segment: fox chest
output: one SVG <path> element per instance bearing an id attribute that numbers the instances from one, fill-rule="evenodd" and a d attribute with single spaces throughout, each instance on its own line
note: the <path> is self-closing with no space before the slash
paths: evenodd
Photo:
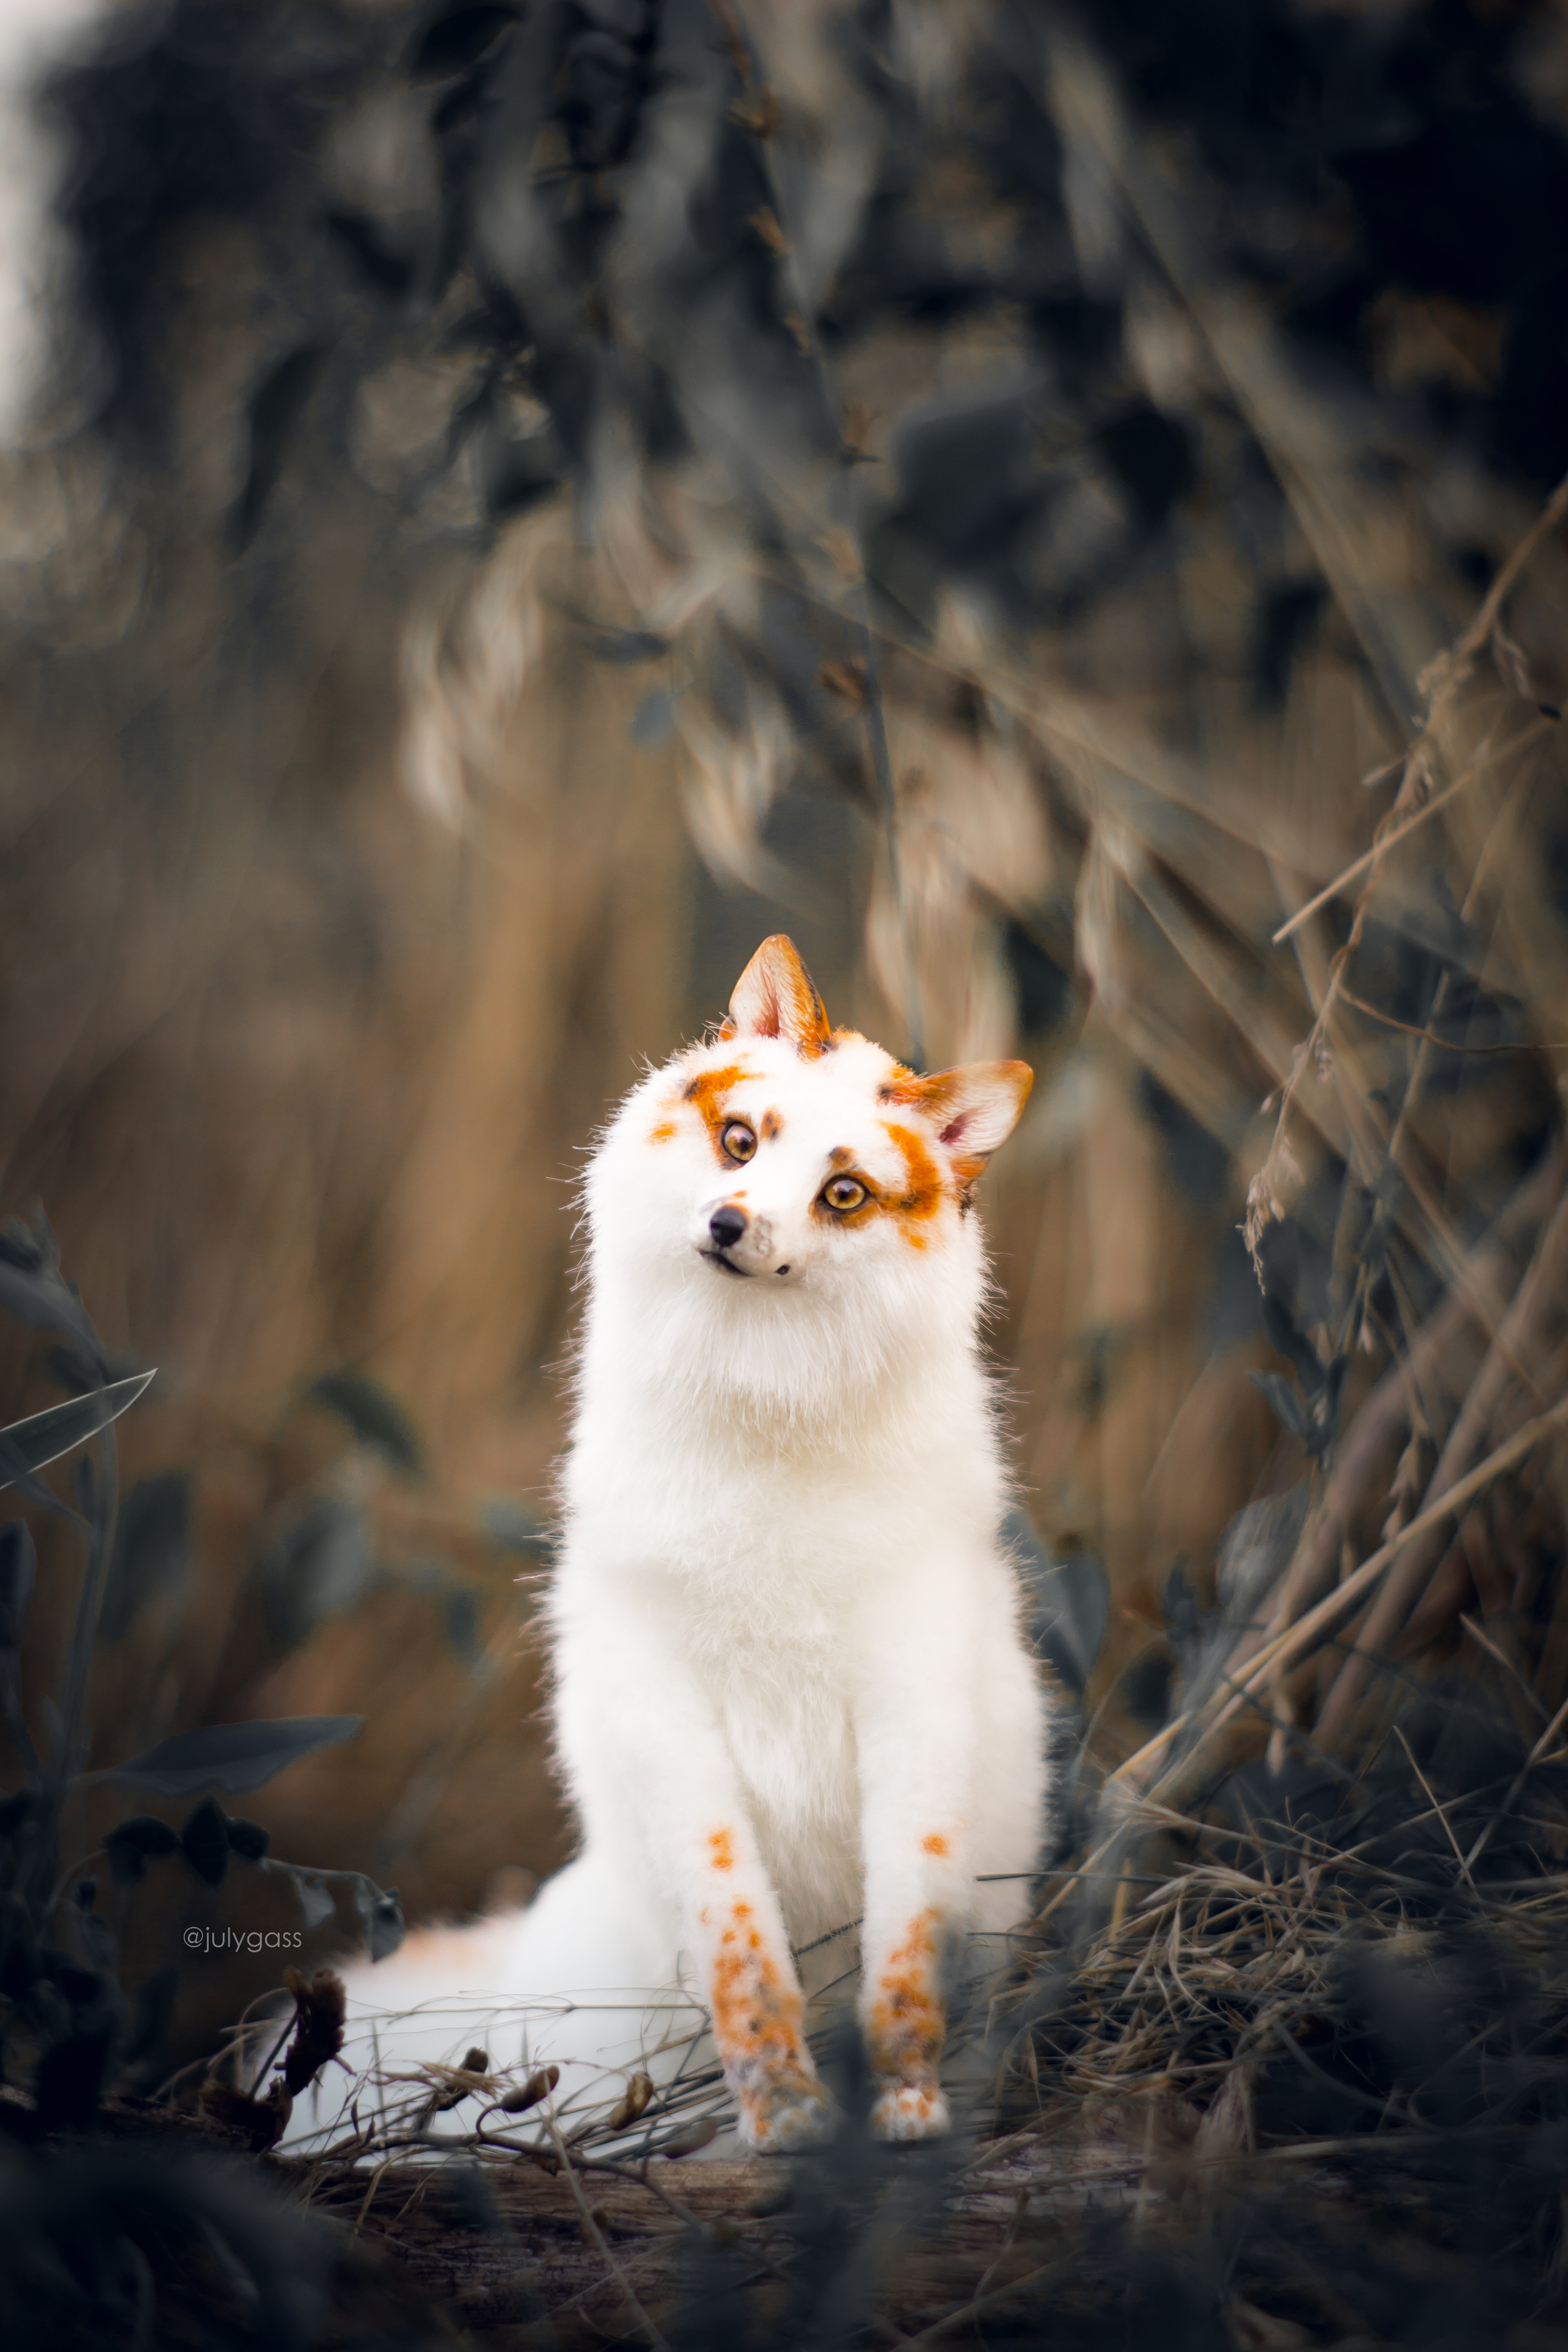
<path id="1" fill-rule="evenodd" d="M 836 1612 L 799 1595 L 790 1608 L 746 1614 L 721 1610 L 703 1624 L 688 1652 L 760 1825 L 771 1824 L 784 1836 L 840 1836 L 853 1831 L 858 1814 L 858 1780 L 853 1706 L 858 1630 Z"/>

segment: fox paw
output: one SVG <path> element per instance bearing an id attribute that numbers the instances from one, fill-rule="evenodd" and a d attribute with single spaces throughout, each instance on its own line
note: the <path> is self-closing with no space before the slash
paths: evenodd
<path id="1" fill-rule="evenodd" d="M 798 2075 L 741 2095 L 739 2121 L 742 2141 L 761 2154 L 781 2154 L 830 2138 L 836 2125 L 836 2113 L 823 2086 L 813 2076 Z"/>
<path id="2" fill-rule="evenodd" d="M 891 2084 L 878 2095 L 872 2109 L 872 2129 L 878 2137 L 888 2142 L 911 2142 L 942 2136 L 951 2128 L 951 2113 L 944 2093 L 934 2084 Z"/>

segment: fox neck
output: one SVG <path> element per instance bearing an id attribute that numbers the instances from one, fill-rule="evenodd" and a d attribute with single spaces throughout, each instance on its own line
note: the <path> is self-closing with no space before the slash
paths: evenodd
<path id="1" fill-rule="evenodd" d="M 581 1408 L 606 1403 L 672 1443 L 735 1451 L 847 1450 L 872 1442 L 910 1440 L 931 1413 L 954 1410 L 966 1385 L 984 1388 L 975 1349 L 984 1275 L 977 1255 L 973 1268 L 953 1265 L 944 1280 L 912 1287 L 872 1282 L 862 1291 L 816 1297 L 803 1289 L 783 1296 L 752 1296 L 749 1286 L 723 1285 L 702 1265 L 668 1281 L 651 1280 L 595 1253 L 581 1369 Z"/>

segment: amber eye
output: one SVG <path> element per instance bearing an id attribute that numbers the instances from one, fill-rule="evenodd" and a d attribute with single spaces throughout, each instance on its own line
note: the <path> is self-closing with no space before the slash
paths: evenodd
<path id="1" fill-rule="evenodd" d="M 820 1197 L 828 1207 L 841 1213 L 848 1213 L 860 1206 L 868 1197 L 867 1187 L 856 1179 L 847 1176 L 837 1176 L 827 1182 Z"/>
<path id="2" fill-rule="evenodd" d="M 739 1163 L 744 1163 L 753 1157 L 757 1148 L 756 1137 L 750 1126 L 741 1120 L 731 1120 L 726 1124 L 721 1132 L 721 1140 L 723 1150 L 731 1160 Z"/>

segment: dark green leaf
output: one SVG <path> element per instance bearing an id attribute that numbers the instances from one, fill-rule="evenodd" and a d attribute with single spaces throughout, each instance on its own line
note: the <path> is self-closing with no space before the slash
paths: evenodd
<path id="1" fill-rule="evenodd" d="M 356 1908 L 364 1919 L 367 1947 L 373 1963 L 390 1956 L 401 1946 L 406 1932 L 397 1889 L 377 1890 L 366 1881 L 356 1891 Z"/>
<path id="2" fill-rule="evenodd" d="M 185 1861 L 203 1882 L 215 1889 L 222 1885 L 227 1871 L 230 1853 L 226 1815 L 215 1797 L 205 1797 L 187 1818 L 178 1842 Z"/>
<path id="3" fill-rule="evenodd" d="M 356 1370 L 347 1369 L 321 1374 L 305 1390 L 305 1401 L 335 1413 L 347 1423 L 359 1442 L 382 1453 L 395 1468 L 417 1478 L 425 1473 L 425 1451 L 416 1430 L 402 1403 L 374 1378 Z"/>
<path id="4" fill-rule="evenodd" d="M 10 1219 L 0 1230 L 0 1305 L 26 1326 L 56 1330 L 79 1342 L 94 1363 L 102 1363 L 102 1346 L 75 1288 L 60 1275 L 58 1248 L 47 1219 L 41 1218 L 36 1227 Z"/>
<path id="5" fill-rule="evenodd" d="M 306 1876 L 301 1874 L 296 1875 L 294 1883 L 305 1927 L 311 1929 L 323 1924 L 334 1916 L 335 1905 L 331 1892 L 321 1880 Z"/>
<path id="6" fill-rule="evenodd" d="M 254 1863 L 265 1857 L 270 1843 L 270 1833 L 259 1824 L 247 1818 L 229 1818 L 226 1827 L 231 1851 Z"/>
<path id="7" fill-rule="evenodd" d="M 150 1860 L 166 1856 L 179 1849 L 179 1834 L 166 1822 L 153 1816 L 137 1816 L 121 1822 L 106 1837 L 105 1845 L 111 1875 L 116 1884 L 125 1887 L 141 1882 Z"/>
<path id="8" fill-rule="evenodd" d="M 210 1727 L 176 1735 L 125 1763 L 82 1776 L 86 1783 L 114 1780 L 171 1797 L 189 1794 L 206 1785 L 239 1794 L 261 1787 L 304 1754 L 353 1737 L 363 1727 L 363 1716 L 343 1716 L 274 1719 Z"/>
<path id="9" fill-rule="evenodd" d="M 346 1495 L 328 1493 L 310 1496 L 293 1513 L 258 1560 L 255 1571 L 268 1633 L 279 1649 L 297 1647 L 324 1618 L 352 1607 L 368 1588 L 375 1567 L 363 1511 Z"/>

